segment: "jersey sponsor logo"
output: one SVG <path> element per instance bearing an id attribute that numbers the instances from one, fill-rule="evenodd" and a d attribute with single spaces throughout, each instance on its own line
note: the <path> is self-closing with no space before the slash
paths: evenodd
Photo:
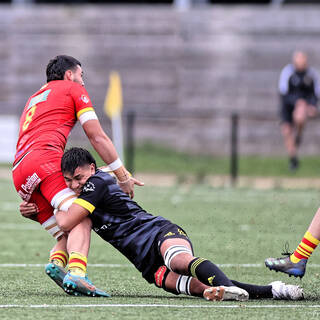
<path id="1" fill-rule="evenodd" d="M 28 176 L 25 183 L 21 185 L 21 190 L 18 191 L 18 193 L 23 200 L 28 202 L 31 197 L 32 193 L 41 181 L 41 180 L 36 173 L 35 173 L 30 176 Z"/>
<path id="2" fill-rule="evenodd" d="M 81 95 L 81 99 L 84 103 L 88 104 L 86 103 L 89 103 L 90 100 L 89 97 L 83 94 Z"/>
<path id="3" fill-rule="evenodd" d="M 83 191 L 86 192 L 91 192 L 95 191 L 95 185 L 91 182 L 87 182 L 83 188 Z"/>

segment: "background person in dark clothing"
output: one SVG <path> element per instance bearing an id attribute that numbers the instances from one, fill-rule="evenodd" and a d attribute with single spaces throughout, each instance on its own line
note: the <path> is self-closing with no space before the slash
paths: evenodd
<path id="1" fill-rule="evenodd" d="M 284 142 L 289 156 L 289 165 L 291 170 L 296 170 L 299 165 L 297 154 L 298 148 L 301 142 L 302 133 L 308 118 L 317 116 L 317 104 L 320 94 L 319 79 L 314 69 L 310 68 L 308 65 L 308 58 L 306 53 L 301 51 L 297 51 L 293 53 L 292 62 L 285 66 L 282 70 L 279 81 L 279 90 L 281 102 L 280 116 L 281 118 L 281 131 L 284 138 Z"/>

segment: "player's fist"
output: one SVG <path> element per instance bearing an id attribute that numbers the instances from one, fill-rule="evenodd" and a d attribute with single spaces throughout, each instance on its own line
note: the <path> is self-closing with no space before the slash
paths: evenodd
<path id="1" fill-rule="evenodd" d="M 22 216 L 30 219 L 35 220 L 35 217 L 39 210 L 38 209 L 37 205 L 34 203 L 29 203 L 24 201 L 20 204 L 19 209 L 19 210 Z"/>

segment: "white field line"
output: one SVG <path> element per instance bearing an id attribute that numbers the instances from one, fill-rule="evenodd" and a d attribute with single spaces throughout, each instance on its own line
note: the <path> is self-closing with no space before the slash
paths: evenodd
<path id="1" fill-rule="evenodd" d="M 257 268 L 264 267 L 264 264 L 260 263 L 256 263 L 258 264 L 217 264 L 218 267 L 223 268 L 231 268 L 235 267 L 244 268 Z M 46 265 L 44 264 L 22 264 L 6 263 L 4 264 L 0 264 L 0 268 L 20 267 L 23 268 L 43 267 Z M 133 267 L 133 265 L 129 264 L 88 264 L 88 267 L 107 268 L 112 268 L 129 267 Z M 308 268 L 319 268 L 320 264 L 308 264 Z"/>
<path id="2" fill-rule="evenodd" d="M 246 305 L 242 303 L 238 305 L 225 305 L 221 304 L 217 305 L 183 305 L 178 305 L 156 304 L 87 304 L 61 305 L 52 304 L 54 305 L 43 304 L 45 305 L 21 305 L 17 304 L 7 305 L 0 305 L 0 308 L 44 308 L 42 309 L 51 308 L 98 308 L 96 307 L 105 308 L 122 308 L 120 307 L 129 308 L 184 308 L 216 308 L 214 309 L 223 308 L 227 308 L 234 309 L 238 308 L 245 309 L 255 309 L 253 308 L 262 309 L 288 309 L 295 308 L 313 309 L 320 308 L 320 305 L 305 305 L 301 304 L 279 305 Z"/>

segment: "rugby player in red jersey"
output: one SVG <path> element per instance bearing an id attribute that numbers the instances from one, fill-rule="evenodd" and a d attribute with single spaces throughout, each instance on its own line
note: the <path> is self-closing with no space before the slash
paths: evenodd
<path id="1" fill-rule="evenodd" d="M 53 214 L 54 210 L 60 210 L 67 211 L 76 197 L 74 192 L 66 186 L 65 182 L 60 169 L 61 158 L 70 132 L 74 125 L 79 120 L 91 144 L 103 160 L 115 174 L 123 191 L 133 198 L 134 194 L 134 184 L 143 185 L 140 181 L 133 178 L 122 164 L 112 142 L 104 132 L 97 117 L 88 94 L 84 86 L 83 73 L 80 62 L 71 56 L 60 55 L 49 61 L 46 69 L 47 83 L 28 99 L 20 119 L 20 128 L 13 168 L 13 179 L 16 190 L 22 199 L 26 202 L 31 202 L 36 204 L 38 211 L 36 215 L 31 216 L 32 219 L 38 221 L 57 241 L 50 254 L 50 261 L 64 268 L 68 262 L 70 273 L 81 280 L 86 285 L 85 294 L 92 295 L 106 295 L 103 291 L 99 291 L 91 284 L 86 275 L 87 258 L 90 244 L 91 221 L 87 218 L 69 232 L 68 236 L 60 229 Z M 62 288 L 62 283 L 53 278 Z"/>

